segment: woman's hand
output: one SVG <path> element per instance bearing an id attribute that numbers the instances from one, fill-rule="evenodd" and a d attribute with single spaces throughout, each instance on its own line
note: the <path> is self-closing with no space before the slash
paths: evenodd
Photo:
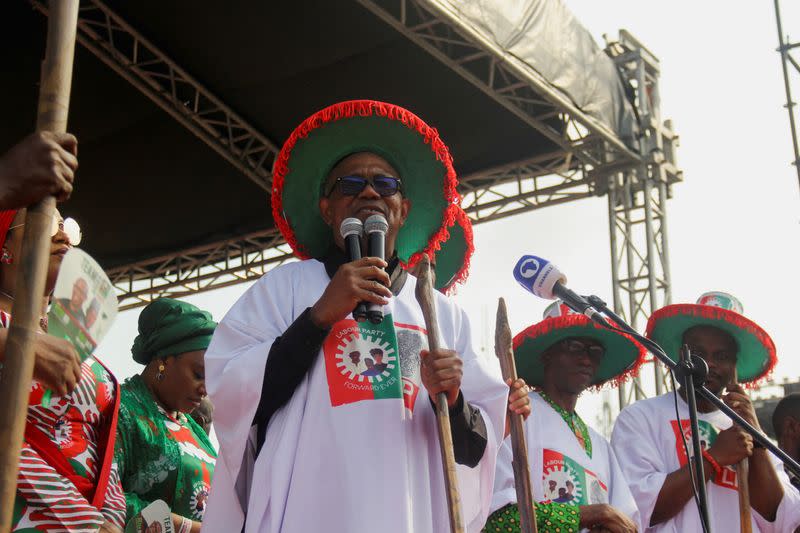
<path id="1" fill-rule="evenodd" d="M 52 389 L 57 396 L 63 396 L 71 393 L 81 378 L 81 362 L 76 351 L 70 342 L 44 333 L 37 333 L 34 345 L 34 352 L 35 356 L 33 377 L 46 387 Z"/>
<path id="2" fill-rule="evenodd" d="M 97 533 L 122 533 L 121 529 L 115 525 L 107 521 L 103 523 Z"/>
<path id="3" fill-rule="evenodd" d="M 81 362 L 75 349 L 68 341 L 43 333 L 36 333 L 34 340 L 34 366 L 33 377 L 45 387 L 54 391 L 57 396 L 61 396 L 71 393 L 81 377 Z M 2 355 L 1 360 L 5 358 L 6 346 L 9 330 L 3 327 L 0 331 L 0 351 Z"/>

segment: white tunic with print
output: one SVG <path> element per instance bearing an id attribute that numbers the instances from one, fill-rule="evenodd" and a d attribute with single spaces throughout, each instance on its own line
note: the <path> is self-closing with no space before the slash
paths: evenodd
<path id="1" fill-rule="evenodd" d="M 261 454 L 253 458 L 251 424 L 260 395 L 266 359 L 273 341 L 307 308 L 314 304 L 330 281 L 323 265 L 315 259 L 281 266 L 265 275 L 237 302 L 218 327 L 206 355 L 206 384 L 215 408 L 215 423 L 220 443 L 220 453 L 203 530 L 239 532 L 246 513 L 246 533 L 370 532 L 399 533 L 439 533 L 450 530 L 434 412 L 419 377 L 419 350 L 427 346 L 422 314 L 414 296 L 416 280 L 410 275 L 400 293 L 383 309 L 387 319 L 379 326 L 345 320 L 335 325 L 324 343 L 321 352 L 289 402 L 271 417 Z M 443 346 L 456 350 L 464 360 L 463 392 L 465 400 L 480 409 L 487 427 L 488 443 L 480 463 L 474 468 L 458 467 L 463 512 L 468 531 L 478 532 L 488 516 L 498 446 L 502 439 L 508 390 L 495 366 L 479 358 L 471 346 L 470 328 L 464 314 L 448 299 L 437 293 L 436 303 Z"/>
<path id="2" fill-rule="evenodd" d="M 588 427 L 592 447 L 592 458 L 588 455 L 562 417 L 535 391 L 530 396 L 532 404 L 532 413 L 525 422 L 524 426 L 534 497 L 538 502 L 555 502 L 582 505 L 607 503 L 615 507 L 640 526 L 639 511 L 615 455 L 608 442 L 597 432 Z M 512 463 L 512 449 L 510 439 L 505 440 L 499 452 L 493 499 L 491 508 L 492 512 L 517 501 Z"/>
<path id="3" fill-rule="evenodd" d="M 641 511 L 643 523 L 649 524 L 658 495 L 667 476 L 686 465 L 687 457 L 680 435 L 683 430 L 690 451 L 692 446 L 688 407 L 681 397 L 677 397 L 681 421 L 677 421 L 675 409 L 675 393 L 671 392 L 655 398 L 638 401 L 624 409 L 617 418 L 611 441 Z M 737 474 L 731 467 L 725 467 L 721 476 L 716 476 L 706 484 L 711 531 L 736 532 L 740 531 Z M 696 503 L 691 499 L 678 514 L 668 521 L 647 529 L 648 532 L 693 532 L 702 530 Z M 779 507 L 777 520 L 771 524 L 752 509 L 753 531 L 790 531 L 791 509 L 798 505 L 798 498 L 784 488 L 784 497 Z M 731 426 L 732 422 L 719 410 L 708 413 L 699 413 L 701 446 L 710 447 L 719 432 Z M 777 464 L 778 475 L 786 488 L 788 482 L 781 465 Z"/>

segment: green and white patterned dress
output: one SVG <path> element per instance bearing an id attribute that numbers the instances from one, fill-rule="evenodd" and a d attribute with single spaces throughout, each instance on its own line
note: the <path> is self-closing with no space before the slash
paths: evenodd
<path id="1" fill-rule="evenodd" d="M 116 458 L 126 500 L 127 513 L 126 522 L 131 520 L 145 507 L 157 499 L 165 501 L 173 513 L 197 521 L 202 521 L 208 496 L 217 455 L 213 446 L 202 428 L 189 417 L 181 413 L 175 419 L 158 405 L 141 377 L 137 375 L 122 383 L 116 452 Z"/>

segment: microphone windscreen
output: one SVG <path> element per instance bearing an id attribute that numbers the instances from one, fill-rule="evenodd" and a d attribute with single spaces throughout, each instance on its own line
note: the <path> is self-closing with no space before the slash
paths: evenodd
<path id="1" fill-rule="evenodd" d="M 342 237 L 346 239 L 347 235 L 355 235 L 360 237 L 362 235 L 363 225 L 361 221 L 358 218 L 352 217 L 343 220 L 340 226 L 340 233 Z"/>
<path id="2" fill-rule="evenodd" d="M 384 234 L 388 233 L 388 223 L 386 219 L 383 215 L 379 214 L 374 214 L 369 216 L 364 223 L 364 230 L 367 235 L 372 234 L 370 233 L 380 232 Z"/>
<path id="3" fill-rule="evenodd" d="M 539 257 L 530 255 L 524 255 L 517 263 L 514 269 L 514 277 L 525 289 L 537 296 L 542 298 L 551 300 L 558 298 L 553 292 L 554 285 L 558 282 L 562 284 L 566 284 L 566 277 L 552 264 L 548 261 Z"/>

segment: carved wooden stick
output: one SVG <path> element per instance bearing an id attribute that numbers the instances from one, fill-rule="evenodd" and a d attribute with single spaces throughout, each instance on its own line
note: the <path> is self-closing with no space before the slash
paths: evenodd
<path id="1" fill-rule="evenodd" d="M 39 323 L 50 249 L 50 230 L 55 207 L 55 197 L 48 197 L 27 209 L 19 269 L 16 281 L 12 317 L 6 345 L 5 358 L 0 385 L 0 505 L 0 533 L 10 531 L 15 498 L 19 456 L 22 443 L 34 362 L 34 341 L 40 330 Z M 59 0 L 50 3 L 46 49 L 41 71 L 41 82 L 38 106 L 37 131 L 65 132 L 69 105 L 79 0 Z"/>
<path id="2" fill-rule="evenodd" d="M 451 533 L 463 533 L 464 529 L 458 485 L 447 398 L 445 393 L 438 393 L 435 398 L 437 425 L 446 492 L 447 494 Z M 430 263 L 427 255 L 423 255 L 417 276 L 417 283 L 415 295 L 423 314 L 427 331 L 429 350 L 433 351 L 441 348 L 430 269 Z"/>
<path id="3" fill-rule="evenodd" d="M 523 424 L 523 415 L 508 412 L 510 424 L 513 459 L 512 463 L 515 481 L 518 508 L 520 513 L 521 533 L 537 533 L 537 528 L 527 449 Z M 496 320 L 495 343 L 495 352 L 501 367 L 502 376 L 505 381 L 511 379 L 512 383 L 517 379 L 517 375 L 513 353 L 511 330 L 509 326 L 505 301 L 503 297 L 499 298 Z"/>

